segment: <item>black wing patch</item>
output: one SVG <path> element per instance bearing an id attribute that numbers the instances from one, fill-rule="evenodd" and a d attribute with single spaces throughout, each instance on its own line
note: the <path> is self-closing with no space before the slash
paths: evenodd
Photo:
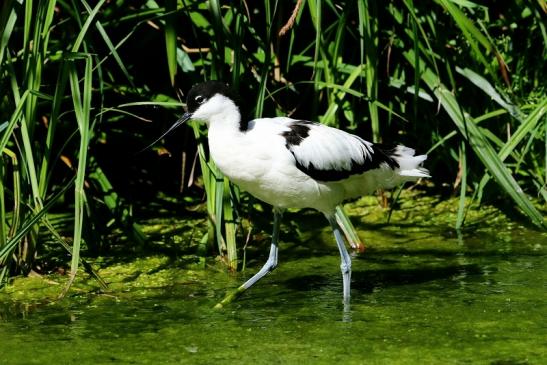
<path id="1" fill-rule="evenodd" d="M 372 152 L 362 158 L 363 162 L 358 162 L 352 159 L 350 165 L 349 169 L 341 167 L 340 169 L 331 168 L 329 169 L 318 169 L 310 162 L 307 167 L 300 163 L 299 159 L 292 147 L 300 145 L 305 139 L 309 137 L 311 128 L 315 125 L 324 126 L 313 122 L 302 120 L 297 120 L 288 125 L 289 130 L 280 134 L 286 139 L 286 148 L 294 155 L 297 168 L 312 178 L 319 181 L 339 181 L 347 178 L 353 175 L 361 174 L 367 171 L 379 168 L 383 163 L 393 169 L 400 167 L 397 161 L 393 158 L 396 154 L 396 147 L 380 144 L 371 144 Z"/>
<path id="2" fill-rule="evenodd" d="M 348 170 L 344 169 L 340 170 L 334 169 L 324 170 L 315 168 L 311 162 L 308 167 L 301 165 L 296 159 L 296 167 L 309 176 L 318 181 L 338 181 L 346 179 L 353 175 L 361 174 L 367 171 L 379 168 L 381 164 L 386 163 L 390 168 L 394 169 L 400 167 L 393 157 L 392 157 L 396 148 L 377 144 L 373 144 L 372 147 L 373 152 L 371 155 L 372 160 L 369 159 L 368 156 L 364 156 L 364 162 L 360 164 L 352 159 L 351 164 L 351 168 Z"/>
<path id="3" fill-rule="evenodd" d="M 302 120 L 298 120 L 288 125 L 289 130 L 282 133 L 281 135 L 285 138 L 286 142 L 286 147 L 290 150 L 290 146 L 298 146 L 303 140 L 309 136 L 310 126 L 309 126 L 312 122 Z"/>

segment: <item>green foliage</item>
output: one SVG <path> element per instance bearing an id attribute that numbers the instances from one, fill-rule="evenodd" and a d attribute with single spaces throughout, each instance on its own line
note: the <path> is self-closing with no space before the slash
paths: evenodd
<path id="1" fill-rule="evenodd" d="M 432 172 L 435 189 L 453 194 L 459 189 L 460 202 L 455 227 L 463 226 L 470 196 L 473 205 L 485 200 L 503 203 L 508 196 L 521 213 L 537 226 L 545 227 L 545 220 L 528 197 L 547 200 L 546 155 L 547 135 L 545 67 L 547 34 L 543 20 L 547 11 L 545 0 L 518 0 L 502 8 L 468 1 L 440 0 L 425 3 L 408 0 L 387 3 L 322 0 L 287 2 L 266 0 L 262 2 L 166 0 L 98 2 L 45 0 L 6 0 L 0 8 L 0 279 L 10 272 L 29 272 L 41 248 L 40 235 L 58 229 L 47 221 L 47 209 L 73 210 L 72 275 L 76 274 L 81 250 L 100 252 L 110 227 L 119 227 L 141 248 L 147 241 L 132 217 L 130 186 L 172 192 L 189 181 L 206 190 L 210 229 L 207 237 L 231 269 L 238 268 L 238 242 L 242 238 L 241 221 L 245 215 L 244 196 L 222 176 L 208 156 L 203 129 L 194 124 L 173 147 L 167 138 L 161 148 L 132 157 L 182 112 L 177 97 L 193 84 L 206 79 L 223 79 L 241 91 L 247 117 L 285 115 L 316 120 L 345 129 L 377 142 L 399 142 L 430 153 L 427 166 Z M 175 156 L 195 156 L 202 171 L 200 180 L 190 162 L 176 168 L 159 155 L 167 149 Z M 351 241 L 359 243 L 341 209 L 338 217 Z M 186 177 L 183 182 L 158 168 L 168 165 Z M 117 157 L 126 165 L 140 166 L 134 175 L 116 165 Z M 155 186 L 144 184 L 143 173 Z M 74 194 L 65 196 L 66 189 L 74 189 Z"/>

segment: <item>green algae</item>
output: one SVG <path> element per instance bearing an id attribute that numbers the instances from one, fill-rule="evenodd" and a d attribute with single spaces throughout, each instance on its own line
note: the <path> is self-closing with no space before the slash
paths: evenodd
<path id="1" fill-rule="evenodd" d="M 386 224 L 387 210 L 380 208 L 375 198 L 367 198 L 348 205 L 347 209 L 367 247 L 365 253 L 353 253 L 352 300 L 349 310 L 342 305 L 338 254 L 332 237 L 321 216 L 312 211 L 288 212 L 281 239 L 279 268 L 233 303 L 219 311 L 211 309 L 228 291 L 237 287 L 261 266 L 267 255 L 267 242 L 265 238 L 250 246 L 246 272 L 229 274 L 213 259 L 204 264 L 183 247 L 174 255 L 143 255 L 122 260 L 98 259 L 94 262 L 103 278 L 109 283 L 109 292 L 101 292 L 95 282 L 81 272 L 68 298 L 54 301 L 67 278 L 59 274 L 46 277 L 16 278 L 0 295 L 0 363 L 13 364 L 57 363 L 64 364 L 185 364 L 236 363 L 247 364 L 296 363 L 331 364 L 337 362 L 352 364 L 533 364 L 547 363 L 546 327 L 547 235 L 508 219 L 502 212 L 488 206 L 469 209 L 466 221 L 469 228 L 460 232 L 453 231 L 456 204 L 429 197 L 406 198 L 392 214 L 390 223 Z M 164 244 L 171 246 L 187 239 L 182 229 L 174 228 L 180 237 Z"/>

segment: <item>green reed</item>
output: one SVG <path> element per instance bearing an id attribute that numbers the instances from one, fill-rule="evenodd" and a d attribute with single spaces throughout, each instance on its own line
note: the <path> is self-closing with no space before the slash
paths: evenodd
<path id="1" fill-rule="evenodd" d="M 335 0 L 235 2 L 182 0 L 148 1 L 137 4 L 123 0 L 108 4 L 104 1 L 6 0 L 0 10 L 0 282 L 10 273 L 25 273 L 32 269 L 35 258 L 42 248 L 40 235 L 49 234 L 72 255 L 71 276 L 76 274 L 83 250 L 101 248 L 101 235 L 86 234 L 86 225 L 108 231 L 103 220 L 93 212 L 104 209 L 137 247 L 147 247 L 147 238 L 134 220 L 126 193 L 113 182 L 117 176 L 103 168 L 96 146 L 125 131 L 117 126 L 120 121 L 149 119 L 152 112 L 176 120 L 182 111 L 179 96 L 193 84 L 208 79 L 221 79 L 231 83 L 243 95 L 246 118 L 281 115 L 306 118 L 348 130 L 376 142 L 399 142 L 416 147 L 419 153 L 430 153 L 426 165 L 432 172 L 433 190 L 460 195 L 455 228 L 465 227 L 466 208 L 484 201 L 498 203 L 509 197 L 517 211 L 538 227 L 545 227 L 544 216 L 529 197 L 547 201 L 547 133 L 545 71 L 547 32 L 543 21 L 547 7 L 545 1 L 519 0 L 500 10 L 469 1 L 438 0 L 428 3 L 409 1 L 382 4 L 372 1 L 347 2 Z M 195 136 L 197 141 L 181 147 L 187 155 L 197 155 L 202 176 L 195 180 L 206 192 L 209 227 L 207 238 L 232 271 L 242 266 L 239 254 L 244 237 L 242 223 L 249 214 L 241 203 L 246 196 L 220 173 L 208 156 L 203 128 L 193 123 L 183 133 Z M 48 218 L 51 207 L 74 211 L 71 243 Z M 336 213 L 350 243 L 361 244 L 341 206 Z M 152 139 L 143 122 L 131 138 L 144 147 Z M 142 55 L 157 44 L 153 69 L 141 69 Z M 84 263 L 84 269 L 93 274 L 93 268 Z M 158 134 L 166 125 L 156 124 Z"/>

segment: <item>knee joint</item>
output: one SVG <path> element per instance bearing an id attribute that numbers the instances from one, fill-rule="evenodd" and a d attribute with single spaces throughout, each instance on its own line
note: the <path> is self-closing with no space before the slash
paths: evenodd
<path id="1" fill-rule="evenodd" d="M 347 273 L 351 272 L 351 263 L 347 263 L 343 262 L 340 266 L 342 273 Z"/>

